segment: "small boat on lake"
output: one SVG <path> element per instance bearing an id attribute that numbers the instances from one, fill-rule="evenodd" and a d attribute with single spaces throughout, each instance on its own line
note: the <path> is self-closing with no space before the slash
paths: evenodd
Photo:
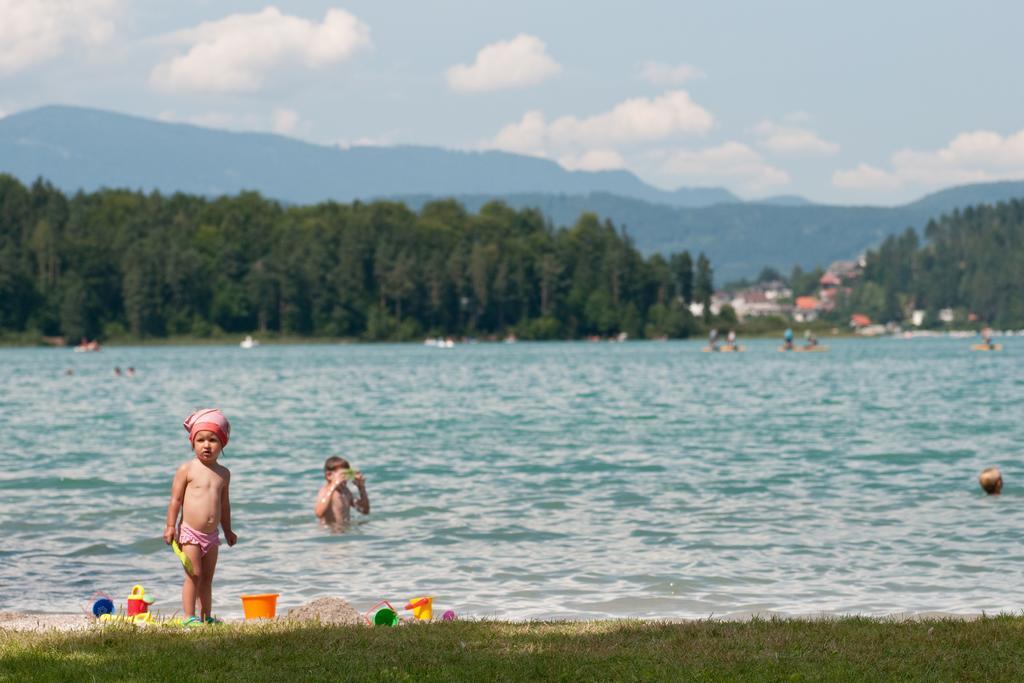
<path id="1" fill-rule="evenodd" d="M 90 341 L 83 338 L 80 343 L 73 348 L 73 352 L 97 352 L 101 351 L 101 346 L 99 342 L 95 340 Z"/>
<path id="2" fill-rule="evenodd" d="M 455 344 L 454 340 L 451 338 L 439 338 L 434 339 L 430 338 L 425 339 L 424 344 L 425 346 L 437 348 L 448 349 L 454 348 Z"/>
<path id="3" fill-rule="evenodd" d="M 986 326 L 979 332 L 982 339 L 981 343 L 975 344 L 971 347 L 972 351 L 1002 351 L 1002 344 L 1000 344 L 993 342 L 993 332 L 990 326 Z"/>
<path id="4" fill-rule="evenodd" d="M 259 346 L 259 342 L 253 339 L 251 335 L 246 335 L 242 342 L 240 342 L 240 347 L 244 349 L 251 349 Z"/>

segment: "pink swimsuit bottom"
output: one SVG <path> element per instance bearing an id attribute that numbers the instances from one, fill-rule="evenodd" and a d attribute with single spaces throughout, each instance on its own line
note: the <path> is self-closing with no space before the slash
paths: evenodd
<path id="1" fill-rule="evenodd" d="M 208 533 L 201 532 L 196 530 L 182 521 L 179 530 L 179 543 L 182 545 L 190 544 L 199 545 L 202 556 L 205 556 L 211 548 L 220 545 L 219 533 L 216 529 L 212 532 Z"/>

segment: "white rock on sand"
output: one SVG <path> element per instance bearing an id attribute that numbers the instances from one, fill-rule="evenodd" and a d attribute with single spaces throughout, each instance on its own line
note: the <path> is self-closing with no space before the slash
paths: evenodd
<path id="1" fill-rule="evenodd" d="M 317 621 L 324 624 L 349 625 L 366 624 L 360 614 L 344 600 L 338 598 L 320 597 L 300 607 L 288 610 L 286 620 Z"/>
<path id="2" fill-rule="evenodd" d="M 71 631 L 84 630 L 90 627 L 93 623 L 92 619 L 83 614 L 30 614 L 14 612 L 0 612 L 0 629 L 14 631 L 26 631 L 41 632 L 53 630 L 60 631 Z"/>

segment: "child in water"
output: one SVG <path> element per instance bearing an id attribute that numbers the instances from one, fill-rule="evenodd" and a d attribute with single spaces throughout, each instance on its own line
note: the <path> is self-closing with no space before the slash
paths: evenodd
<path id="1" fill-rule="evenodd" d="M 212 582 L 217 561 L 220 542 L 218 527 L 222 527 L 229 547 L 235 545 L 238 536 L 231 530 L 229 493 L 230 471 L 217 461 L 230 436 L 230 425 L 226 417 L 217 409 L 203 409 L 193 413 L 184 422 L 195 457 L 178 467 L 174 477 L 163 537 L 167 545 L 177 540 L 192 564 L 192 574 L 186 574 L 182 588 L 182 605 L 186 624 L 216 621 L 211 617 L 212 601 Z M 195 615 L 197 598 L 200 605 L 200 618 Z"/>
<path id="2" fill-rule="evenodd" d="M 1003 484 L 1000 470 L 995 467 L 989 467 L 982 471 L 979 477 L 979 484 L 988 495 L 1000 495 Z"/>
<path id="3" fill-rule="evenodd" d="M 364 515 L 369 513 L 370 505 L 362 473 L 352 470 L 346 459 L 336 456 L 326 459 L 324 466 L 325 483 L 318 492 L 314 512 L 324 525 L 336 529 L 340 528 L 349 521 L 351 508 L 355 508 Z M 356 500 L 347 484 L 349 477 L 353 479 L 360 497 Z"/>

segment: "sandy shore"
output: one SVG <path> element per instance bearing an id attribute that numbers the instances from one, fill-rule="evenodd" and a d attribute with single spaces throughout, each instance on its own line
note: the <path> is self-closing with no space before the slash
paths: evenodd
<path id="1" fill-rule="evenodd" d="M 77 614 L 53 614 L 45 613 L 29 614 L 17 612 L 0 612 L 0 630 L 41 632 L 53 630 L 65 632 L 69 631 L 86 630 L 94 625 L 94 620 L 81 613 Z"/>
<path id="2" fill-rule="evenodd" d="M 82 614 L 0 612 L 0 631 L 40 632 L 53 631 L 64 632 L 88 630 L 96 625 L 96 621 Z M 820 614 L 816 615 L 787 615 L 776 613 L 745 613 L 726 616 L 709 616 L 709 620 L 725 622 L 741 622 L 756 619 L 778 619 L 800 621 L 810 621 L 838 619 L 855 615 Z M 983 614 L 959 614 L 937 611 L 916 613 L 894 613 L 890 615 L 872 617 L 882 621 L 912 621 L 949 619 L 971 621 L 981 618 Z M 363 623 L 359 619 L 349 616 L 358 614 L 343 603 L 349 611 L 319 609 L 309 614 L 291 613 L 286 617 L 302 621 L 313 619 L 325 624 Z M 646 621 L 673 622 L 703 621 L 701 619 L 667 619 L 650 619 Z M 226 623 L 244 623 L 243 619 L 228 619 Z"/>
<path id="3" fill-rule="evenodd" d="M 42 613 L 0 612 L 0 630 L 26 632 L 36 632 L 55 631 L 64 632 L 85 630 L 94 627 L 98 622 L 83 613 Z M 339 598 L 321 597 L 300 607 L 289 610 L 286 616 L 279 616 L 278 619 L 301 621 L 315 621 L 323 624 L 340 625 L 353 625 L 365 623 L 360 614 L 345 601 Z M 243 619 L 227 619 L 226 623 L 242 623 Z"/>

